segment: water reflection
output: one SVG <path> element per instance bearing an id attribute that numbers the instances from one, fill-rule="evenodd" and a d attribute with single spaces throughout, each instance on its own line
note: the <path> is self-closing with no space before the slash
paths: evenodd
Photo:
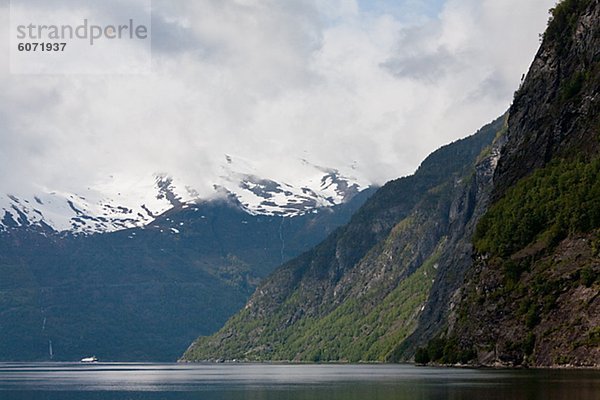
<path id="1" fill-rule="evenodd" d="M 47 399 L 118 399 L 138 400 L 159 399 L 187 400 L 198 399 L 212 400 L 231 399 L 263 400 L 278 399 L 376 400 L 441 399 L 459 400 L 468 399 L 505 399 L 524 400 L 541 399 L 596 400 L 600 398 L 600 371 L 565 371 L 543 370 L 513 371 L 422 368 L 398 365 L 281 365 L 205 364 L 195 365 L 159 364 L 94 364 L 90 365 L 62 363 L 44 364 L 0 364 L 0 400 Z"/>

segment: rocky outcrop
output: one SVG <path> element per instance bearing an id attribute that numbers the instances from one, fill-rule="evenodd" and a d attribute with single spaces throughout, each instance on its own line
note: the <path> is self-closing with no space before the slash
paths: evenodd
<path id="1" fill-rule="evenodd" d="M 541 47 L 524 82 L 516 94 L 510 113 L 507 143 L 502 153 L 495 179 L 494 198 L 499 198 L 520 179 L 546 164 L 556 157 L 595 156 L 600 148 L 600 8 L 598 0 L 565 0 L 554 9 L 552 19 Z"/>

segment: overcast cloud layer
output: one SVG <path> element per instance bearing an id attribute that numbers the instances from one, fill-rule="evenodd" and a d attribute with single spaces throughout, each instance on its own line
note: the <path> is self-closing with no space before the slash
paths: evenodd
<path id="1" fill-rule="evenodd" d="M 53 189 L 77 191 L 112 174 L 144 177 L 156 172 L 167 172 L 202 190 L 208 190 L 227 154 L 256 161 L 258 175 L 292 182 L 296 179 L 293 159 L 306 158 L 315 164 L 347 170 L 354 162 L 369 181 L 378 184 L 413 172 L 423 158 L 439 146 L 472 133 L 507 110 L 514 94 L 536 51 L 554 0 L 431 0 L 425 1 L 285 0 L 215 0 L 193 1 L 153 0 L 153 73 L 148 76 L 17 76 L 8 73 L 8 1 L 2 0 L 0 14 L 1 37 L 0 98 L 0 192 L 20 192 L 20 186 L 34 184 Z M 126 1 L 105 1 L 106 12 L 127 14 Z M 32 1 L 32 7 L 42 7 L 45 2 Z"/>

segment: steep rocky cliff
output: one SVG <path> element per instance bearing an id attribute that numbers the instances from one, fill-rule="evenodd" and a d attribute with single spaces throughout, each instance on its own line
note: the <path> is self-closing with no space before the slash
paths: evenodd
<path id="1" fill-rule="evenodd" d="M 552 11 L 551 20 L 540 49 L 523 84 L 516 94 L 510 113 L 508 144 L 504 149 L 498 167 L 494 192 L 495 199 L 501 197 L 507 189 L 536 169 L 544 166 L 555 157 L 570 158 L 574 156 L 595 157 L 600 148 L 599 134 L 600 124 L 600 20 L 600 11 L 597 0 L 564 0 Z"/>
<path id="2" fill-rule="evenodd" d="M 517 94 L 511 110 L 507 138 L 495 176 L 494 203 L 477 228 L 475 238 L 475 264 L 464 287 L 461 305 L 445 337 L 445 341 L 457 341 L 460 347 L 477 353 L 476 361 L 481 364 L 550 366 L 557 365 L 600 366 L 600 129 L 600 2 L 596 0 L 565 0 L 554 9 L 550 26 L 526 80 Z"/>

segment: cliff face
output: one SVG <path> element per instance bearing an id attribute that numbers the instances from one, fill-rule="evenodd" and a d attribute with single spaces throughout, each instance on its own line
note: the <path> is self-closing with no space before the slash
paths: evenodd
<path id="1" fill-rule="evenodd" d="M 504 119 L 499 119 L 471 137 L 444 147 L 428 157 L 414 175 L 391 182 L 378 191 L 359 211 L 347 226 L 341 228 L 316 248 L 281 267 L 259 287 L 244 309 L 234 317 L 214 336 L 201 338 L 193 344 L 183 357 L 187 360 L 235 359 L 252 360 L 341 361 L 391 361 L 410 353 L 417 341 L 405 348 L 398 346 L 416 329 L 424 314 L 431 323 L 426 328 L 428 334 L 435 331 L 447 313 L 447 301 L 461 281 L 471 253 L 470 245 L 460 239 L 473 229 L 473 219 L 481 213 L 480 200 L 487 190 L 498 155 L 499 141 L 492 150 L 490 144 L 504 125 Z M 461 254 L 453 254 L 451 249 L 461 243 Z M 451 269 L 456 258 L 463 264 Z M 437 293 L 428 301 L 433 287 Z M 485 148 L 487 154 L 479 158 Z"/>
<path id="2" fill-rule="evenodd" d="M 597 0 L 564 0 L 553 11 L 552 20 L 544 37 L 543 43 L 522 86 L 516 94 L 510 113 L 507 144 L 502 153 L 495 179 L 494 198 L 498 199 L 515 183 L 536 169 L 544 166 L 555 157 L 570 157 L 581 155 L 587 158 L 595 156 L 599 152 L 600 106 L 600 22 L 600 10 Z"/>
<path id="3" fill-rule="evenodd" d="M 600 145 L 600 2 L 595 0 L 561 2 L 556 9 L 540 50 L 510 112 L 507 140 L 497 168 L 493 193 L 494 203 L 479 225 L 475 235 L 475 264 L 464 287 L 460 309 L 453 316 L 456 320 L 445 337 L 459 342 L 461 347 L 477 353 L 476 361 L 482 364 L 550 366 L 557 365 L 600 366 L 600 162 L 598 156 Z"/>
<path id="4" fill-rule="evenodd" d="M 398 343 L 388 361 L 407 361 L 412 359 L 417 348 L 436 336 L 447 327 L 449 316 L 453 325 L 454 314 L 460 298 L 465 275 L 473 263 L 473 248 L 471 239 L 475 231 L 477 224 L 489 205 L 491 189 L 501 150 L 505 143 L 506 124 L 499 131 L 493 144 L 481 154 L 475 165 L 473 173 L 466 183 L 454 195 L 449 212 L 449 224 L 447 233 L 439 255 L 437 273 L 414 332 L 404 340 Z"/>

